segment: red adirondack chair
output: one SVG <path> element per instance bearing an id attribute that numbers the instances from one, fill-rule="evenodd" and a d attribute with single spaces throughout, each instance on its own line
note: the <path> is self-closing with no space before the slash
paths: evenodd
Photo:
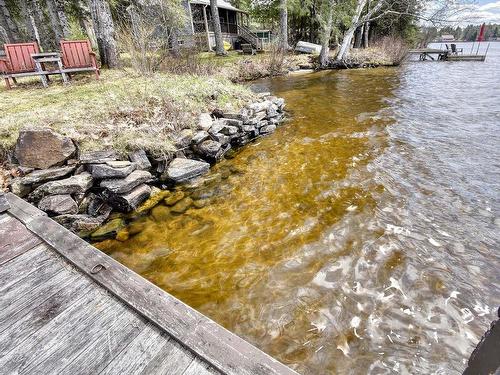
<path id="1" fill-rule="evenodd" d="M 6 58 L 0 59 L 0 71 L 6 83 L 7 88 L 10 89 L 11 87 L 9 80 L 10 77 L 15 83 L 15 77 L 34 75 L 36 75 L 34 62 L 31 56 L 31 54 L 40 52 L 38 44 L 35 42 L 26 43 L 6 44 L 4 46 Z"/>
<path id="2" fill-rule="evenodd" d="M 99 69 L 97 65 L 96 55 L 92 50 L 90 42 L 87 40 L 79 40 L 75 41 L 61 41 L 60 45 L 64 70 L 67 73 L 71 73 L 85 71 L 94 71 L 95 73 L 96 79 L 99 79 Z"/>

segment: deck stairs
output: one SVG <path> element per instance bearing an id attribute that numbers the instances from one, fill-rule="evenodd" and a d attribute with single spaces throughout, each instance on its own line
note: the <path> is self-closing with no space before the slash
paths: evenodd
<path id="1" fill-rule="evenodd" d="M 237 26 L 238 32 L 238 36 L 243 40 L 248 43 L 249 43 L 258 51 L 262 51 L 263 49 L 263 44 L 261 39 L 247 27 L 240 25 Z"/>

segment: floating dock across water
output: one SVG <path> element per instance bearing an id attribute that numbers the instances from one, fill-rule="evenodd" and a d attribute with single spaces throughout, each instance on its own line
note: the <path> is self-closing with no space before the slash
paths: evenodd
<path id="1" fill-rule="evenodd" d="M 38 209 L 12 194 L 0 193 L 0 373 L 11 374 L 143 374 L 207 375 L 212 374 L 257 375 L 270 374 L 297 375 L 297 373 L 117 262 L 55 222 Z"/>
<path id="2" fill-rule="evenodd" d="M 427 60 L 448 61 L 485 61 L 487 50 L 485 54 L 466 54 L 454 52 L 450 50 L 446 49 L 420 48 L 422 49 L 413 49 L 408 51 L 409 54 L 415 54 L 419 55 L 419 60 L 423 61 Z"/>

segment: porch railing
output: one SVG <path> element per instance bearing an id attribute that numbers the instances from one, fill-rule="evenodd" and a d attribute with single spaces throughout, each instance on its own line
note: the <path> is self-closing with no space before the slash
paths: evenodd
<path id="1" fill-rule="evenodd" d="M 221 22 L 221 31 L 222 33 L 231 34 L 238 34 L 238 25 L 233 23 Z M 205 25 L 203 21 L 197 21 L 193 23 L 195 33 L 197 33 L 206 32 L 205 27 Z M 214 30 L 213 23 L 212 21 L 208 21 L 208 26 L 209 30 L 207 31 L 213 32 Z"/>

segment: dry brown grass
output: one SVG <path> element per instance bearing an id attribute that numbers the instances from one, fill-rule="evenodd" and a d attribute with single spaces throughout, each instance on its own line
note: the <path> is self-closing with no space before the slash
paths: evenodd
<path id="1" fill-rule="evenodd" d="M 376 42 L 372 47 L 364 49 L 359 48 L 357 49 L 352 49 L 347 60 L 349 63 L 375 65 L 388 65 L 392 66 L 399 65 L 403 60 L 408 50 L 406 43 L 400 38 L 387 36 Z"/>
<path id="2" fill-rule="evenodd" d="M 14 145 L 20 129 L 27 126 L 49 127 L 78 141 L 83 149 L 97 149 L 111 147 L 122 152 L 133 149 L 143 148 L 155 154 L 173 151 L 172 139 L 179 130 L 194 127 L 198 114 L 215 108 L 236 109 L 255 98 L 247 88 L 232 83 L 226 79 L 218 77 L 156 73 L 146 77 L 136 74 L 130 70 L 104 70 L 100 81 L 93 80 L 93 76 L 82 75 L 76 77 L 70 85 L 63 86 L 59 80 L 54 79 L 49 88 L 43 89 L 37 79 L 21 80 L 21 85 L 11 90 L 0 88 L 0 154 L 5 155 Z"/>

